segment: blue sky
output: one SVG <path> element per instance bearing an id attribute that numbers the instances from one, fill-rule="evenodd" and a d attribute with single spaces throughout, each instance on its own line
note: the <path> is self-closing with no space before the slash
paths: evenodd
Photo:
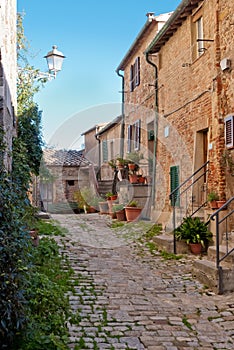
<path id="1" fill-rule="evenodd" d="M 114 1 L 100 0 L 68 0 L 64 1 L 52 0 L 18 0 L 18 12 L 25 12 L 24 23 L 25 34 L 30 43 L 31 56 L 29 60 L 32 65 L 42 71 L 47 71 L 46 61 L 43 57 L 54 45 L 58 45 L 58 50 L 62 51 L 66 57 L 64 62 L 63 69 L 53 81 L 46 83 L 45 87 L 36 95 L 35 99 L 43 113 L 43 133 L 46 143 L 56 142 L 55 147 L 66 147 L 58 142 L 53 140 L 53 136 L 59 128 L 63 128 L 64 123 L 76 115 L 76 132 L 78 140 L 75 147 L 79 147 L 82 142 L 81 133 L 87 130 L 97 123 L 110 121 L 120 114 L 121 91 L 121 79 L 117 75 L 115 71 L 117 67 L 147 20 L 146 13 L 153 11 L 156 15 L 174 10 L 181 1 L 175 0 L 154 1 L 150 0 L 118 0 Z M 102 113 L 100 106 L 105 106 Z M 107 105 L 114 108 L 106 108 Z M 92 110 L 91 114 L 86 112 Z"/>

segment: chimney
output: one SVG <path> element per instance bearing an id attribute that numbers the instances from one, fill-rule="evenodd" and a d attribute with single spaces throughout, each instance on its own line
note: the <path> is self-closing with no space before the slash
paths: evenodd
<path id="1" fill-rule="evenodd" d="M 152 22 L 153 19 L 154 21 L 155 17 L 154 12 L 149 12 L 145 15 L 148 17 L 148 21 L 151 22 Z"/>

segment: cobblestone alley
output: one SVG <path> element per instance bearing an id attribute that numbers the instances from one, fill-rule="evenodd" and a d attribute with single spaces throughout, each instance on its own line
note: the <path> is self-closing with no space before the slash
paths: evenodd
<path id="1" fill-rule="evenodd" d="M 75 293 L 70 295 L 70 301 L 74 315 L 74 319 L 70 328 L 71 349 L 104 349 L 171 350 L 202 349 L 206 350 L 217 349 L 234 349 L 234 294 L 221 296 L 213 294 L 197 281 L 192 278 L 189 260 L 185 257 L 179 260 L 164 259 L 159 253 L 152 255 L 149 248 L 135 239 L 141 235 L 146 226 L 151 224 L 146 222 L 125 225 L 116 229 L 110 227 L 111 219 L 107 216 L 97 214 L 63 215 L 56 214 L 52 217 L 70 231 L 63 239 L 65 252 L 68 257 L 72 267 L 75 271 L 77 282 Z"/>

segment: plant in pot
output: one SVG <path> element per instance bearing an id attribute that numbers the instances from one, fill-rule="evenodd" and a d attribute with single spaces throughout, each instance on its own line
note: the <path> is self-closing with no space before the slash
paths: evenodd
<path id="1" fill-rule="evenodd" d="M 218 208 L 217 203 L 217 202 L 219 198 L 217 193 L 213 191 L 212 191 L 208 194 L 207 199 L 208 203 L 209 202 L 211 209 L 216 209 Z"/>
<path id="2" fill-rule="evenodd" d="M 180 241 L 185 241 L 190 247 L 191 252 L 194 254 L 200 254 L 202 250 L 202 248 L 206 248 L 209 243 L 212 239 L 212 234 L 209 230 L 207 225 L 198 217 L 188 217 L 183 220 L 183 221 L 181 225 L 176 229 L 175 234 L 177 240 Z"/>
<path id="3" fill-rule="evenodd" d="M 125 211 L 124 204 L 117 204 L 113 205 L 113 211 L 116 215 L 117 220 L 120 221 L 124 221 L 126 220 Z"/>
<path id="4" fill-rule="evenodd" d="M 120 157 L 119 156 L 116 160 L 116 165 L 118 169 L 124 169 L 125 165 L 127 164 L 126 160 Z"/>
<path id="5" fill-rule="evenodd" d="M 138 220 L 141 213 L 142 209 L 141 207 L 138 207 L 138 202 L 134 200 L 131 200 L 125 207 L 125 212 L 127 221 L 129 222 Z"/>
<path id="6" fill-rule="evenodd" d="M 136 171 L 133 171 L 129 170 L 128 179 L 129 177 L 129 182 L 132 184 L 137 184 L 138 182 L 138 175 L 134 172 Z"/>

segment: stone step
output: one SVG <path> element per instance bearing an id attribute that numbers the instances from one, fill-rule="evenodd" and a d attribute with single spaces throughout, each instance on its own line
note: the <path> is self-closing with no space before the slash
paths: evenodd
<path id="1" fill-rule="evenodd" d="M 217 268 L 215 262 L 204 259 L 200 260 L 196 259 L 193 264 L 193 273 L 196 278 L 202 283 L 211 289 L 216 293 L 221 294 L 234 291 L 234 268 L 229 268 L 225 266 L 221 266 L 220 273 Z"/>
<path id="2" fill-rule="evenodd" d="M 216 260 L 216 246 L 211 246 L 208 248 L 207 255 L 209 260 L 215 262 Z M 227 266 L 234 267 L 234 250 L 229 256 L 225 258 L 225 263 Z M 219 248 L 220 258 L 222 258 L 227 252 L 226 246 L 224 245 L 220 245 Z M 232 249 L 229 245 L 229 250 Z"/>

